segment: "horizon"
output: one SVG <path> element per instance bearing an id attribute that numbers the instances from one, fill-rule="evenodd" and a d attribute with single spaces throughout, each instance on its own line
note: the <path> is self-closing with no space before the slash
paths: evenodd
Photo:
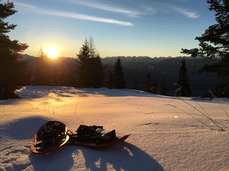
<path id="1" fill-rule="evenodd" d="M 194 58 L 195 57 L 187 56 L 188 55 L 184 56 L 186 55 L 182 56 L 183 55 L 177 56 L 156 56 L 152 57 L 148 56 L 126 56 L 120 55 L 122 56 L 112 56 L 100 57 L 101 59 L 108 58 L 119 58 L 117 57 L 124 58 L 135 58 L 133 57 L 138 58 L 153 58 L 151 59 L 158 58 L 189 58 L 195 60 L 193 59 L 205 58 L 209 58 L 205 56 L 201 57 L 203 56 L 198 56 Z M 63 56 L 59 56 L 55 58 L 70 58 L 77 59 L 77 57 Z M 34 56 L 27 54 L 22 54 L 21 53 L 22 57 L 26 55 L 32 57 L 39 58 L 38 56 Z M 217 56 L 213 57 L 216 58 L 220 58 L 221 60 L 221 57 Z"/>

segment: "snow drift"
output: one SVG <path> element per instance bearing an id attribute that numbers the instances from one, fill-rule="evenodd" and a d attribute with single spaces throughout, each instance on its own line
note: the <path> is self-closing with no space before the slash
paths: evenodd
<path id="1" fill-rule="evenodd" d="M 219 99 L 210 101 L 205 99 L 197 98 L 181 98 L 201 110 L 200 106 L 215 120 L 224 126 L 225 131 L 220 131 L 208 119 L 203 117 L 194 109 L 177 98 L 150 94 L 145 92 L 127 89 L 117 90 L 110 90 L 105 88 L 97 89 L 77 89 L 70 87 L 24 87 L 17 93 L 23 98 L 4 101 L 0 100 L 0 171 L 17 170 L 23 170 L 27 171 L 34 170 L 114 170 L 128 171 L 151 170 L 166 170 L 221 171 L 229 170 L 229 146 L 228 115 L 224 112 L 229 110 L 228 99 Z M 50 120 L 58 120 L 66 124 L 69 130 L 75 131 L 80 124 L 91 125 L 100 125 L 104 126 L 104 132 L 115 129 L 117 135 L 132 134 L 125 142 L 119 143 L 106 150 L 93 150 L 81 147 L 73 146 L 66 146 L 48 156 L 37 156 L 29 153 L 29 148 L 32 143 L 33 137 L 37 130 L 45 123 Z M 201 120 L 205 125 L 189 115 L 190 114 Z"/>

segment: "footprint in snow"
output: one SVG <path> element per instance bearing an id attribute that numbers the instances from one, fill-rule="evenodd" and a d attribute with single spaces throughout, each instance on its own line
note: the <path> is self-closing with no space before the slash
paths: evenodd
<path id="1" fill-rule="evenodd" d="M 29 148 L 27 147 L 22 146 L 16 147 L 11 147 L 13 146 L 3 149 L 5 150 L 0 151 L 0 158 L 1 164 L 0 171 L 9 170 L 23 170 L 27 168 L 30 164 L 29 153 Z"/>

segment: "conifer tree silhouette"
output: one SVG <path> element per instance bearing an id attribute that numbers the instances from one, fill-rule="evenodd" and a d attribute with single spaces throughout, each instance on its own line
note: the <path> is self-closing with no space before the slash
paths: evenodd
<path id="1" fill-rule="evenodd" d="M 4 20 L 10 16 L 15 14 L 17 11 L 12 8 L 14 8 L 14 4 L 13 3 L 8 1 L 7 3 L 0 3 L 0 99 L 18 98 L 18 97 L 15 92 L 18 88 L 18 83 L 19 85 L 20 80 L 27 76 L 28 68 L 27 63 L 24 61 L 20 61 L 21 56 L 21 52 L 25 50 L 28 46 L 27 44 L 23 43 L 19 43 L 18 40 L 10 40 L 9 36 L 6 34 L 8 33 L 16 27 L 18 25 L 6 23 Z"/>
<path id="2" fill-rule="evenodd" d="M 114 66 L 113 71 L 113 88 L 119 89 L 126 88 L 126 83 L 124 79 L 123 69 L 122 67 L 121 60 L 122 59 L 118 58 Z"/>
<path id="3" fill-rule="evenodd" d="M 182 62 L 181 60 L 181 65 L 179 71 L 179 73 L 178 77 L 177 82 L 180 87 L 182 87 L 181 89 L 180 96 L 192 96 L 191 87 L 190 89 L 189 80 L 189 75 L 187 70 L 186 63 L 185 59 L 183 58 Z"/>

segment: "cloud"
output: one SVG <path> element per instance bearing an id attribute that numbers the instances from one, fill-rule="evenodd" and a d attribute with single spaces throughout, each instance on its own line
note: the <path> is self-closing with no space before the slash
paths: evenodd
<path id="1" fill-rule="evenodd" d="M 134 24 L 130 22 L 116 20 L 107 18 L 103 18 L 91 16 L 77 13 L 63 11 L 49 10 L 45 10 L 38 7 L 27 4 L 17 3 L 16 4 L 24 10 L 25 10 L 38 13 L 50 15 L 62 17 L 72 18 L 77 19 L 93 21 L 100 22 L 116 24 L 126 26 L 133 26 Z"/>
<path id="2" fill-rule="evenodd" d="M 189 0 L 176 0 L 174 1 L 181 2 L 189 2 Z"/>
<path id="3" fill-rule="evenodd" d="M 169 7 L 168 5 L 169 8 L 175 11 L 183 14 L 184 15 L 185 15 L 190 18 L 196 18 L 200 17 L 197 13 L 188 11 L 186 9 L 179 7 L 175 7 L 170 5 Z"/>
<path id="4" fill-rule="evenodd" d="M 130 1 L 132 9 L 123 8 L 108 4 L 102 3 L 97 2 L 99 1 L 83 0 L 64 0 L 65 4 L 66 2 L 68 3 L 85 6 L 102 10 L 111 12 L 118 13 L 131 17 L 133 17 L 140 18 L 141 16 L 148 15 L 154 15 L 159 11 L 149 5 L 145 5 L 149 3 L 148 2 L 146 3 L 137 1 L 137 3 L 134 3 L 134 1 Z M 62 0 L 58 0 L 62 2 L 64 1 Z M 107 2 L 106 0 L 105 2 Z M 133 7 L 134 6 L 136 7 Z"/>
<path id="5" fill-rule="evenodd" d="M 196 18 L 200 17 L 197 13 L 193 12 L 190 12 L 184 9 L 180 8 L 174 8 L 174 10 L 183 14 L 189 17 L 190 18 Z"/>
<path id="6" fill-rule="evenodd" d="M 38 7 L 31 5 L 22 3 L 14 2 L 15 5 L 23 8 L 28 9 L 28 8 L 31 9 L 31 8 L 34 9 L 38 9 Z"/>
<path id="7" fill-rule="evenodd" d="M 80 0 L 80 1 L 67 0 L 67 2 L 75 4 L 77 4 L 90 7 L 93 8 L 99 9 L 112 12 L 124 14 L 132 17 L 137 17 L 142 14 L 141 13 L 133 10 L 130 10 L 118 7 L 113 6 L 106 4 L 96 2 L 92 1 L 88 2 L 90 1 L 84 1 Z"/>
<path id="8" fill-rule="evenodd" d="M 151 6 L 143 6 L 144 12 L 145 10 L 145 15 L 155 15 L 158 11 L 158 10 Z"/>
<path id="9" fill-rule="evenodd" d="M 86 15 L 82 14 L 74 13 L 59 11 L 40 11 L 40 12 L 51 15 L 63 17 L 78 19 L 94 21 L 108 23 L 117 24 L 127 26 L 132 26 L 135 24 L 128 22 L 115 20 L 113 19 L 103 18 L 91 16 Z"/>
<path id="10" fill-rule="evenodd" d="M 58 0 L 65 3 L 67 3 L 65 2 L 72 4 L 80 5 L 93 8 L 102 10 L 111 12 L 118 13 L 131 17 L 134 17 L 139 18 L 144 15 L 153 15 L 157 13 L 157 10 L 154 8 L 150 6 L 146 5 L 145 6 L 143 1 L 143 4 L 141 1 L 139 4 L 138 0 L 136 4 L 135 2 L 131 0 L 130 2 L 131 2 L 132 11 L 131 9 L 128 9 L 119 7 L 109 4 L 108 5 L 106 0 L 105 2 L 107 3 L 99 3 L 98 1 L 86 0 Z M 135 4 L 135 10 L 133 10 L 134 3 Z"/>

